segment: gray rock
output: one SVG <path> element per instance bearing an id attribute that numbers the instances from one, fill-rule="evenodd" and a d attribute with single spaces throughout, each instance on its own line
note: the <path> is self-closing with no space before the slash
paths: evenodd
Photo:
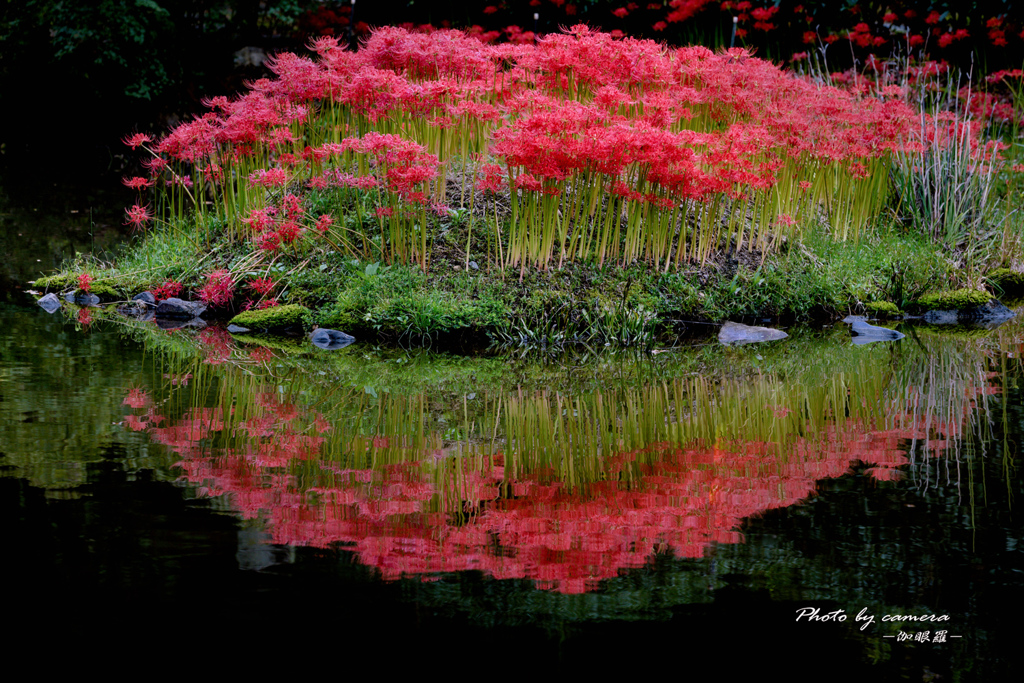
<path id="1" fill-rule="evenodd" d="M 717 337 L 721 343 L 729 345 L 738 345 L 776 340 L 788 337 L 787 333 L 777 329 L 754 326 L 749 326 L 733 322 L 725 322 Z"/>
<path id="2" fill-rule="evenodd" d="M 155 307 L 157 304 L 155 297 L 150 291 L 144 291 L 132 297 L 132 302 L 138 302 L 146 306 Z"/>
<path id="3" fill-rule="evenodd" d="M 51 314 L 60 309 L 61 305 L 57 296 L 51 292 L 36 301 L 46 312 Z"/>
<path id="4" fill-rule="evenodd" d="M 206 309 L 206 305 L 200 302 L 186 301 L 172 297 L 162 301 L 156 306 L 155 314 L 157 318 L 189 320 L 197 317 L 203 313 Z"/>
<path id="5" fill-rule="evenodd" d="M 100 300 L 98 296 L 94 294 L 81 292 L 68 292 L 64 297 L 66 301 L 73 303 L 80 306 L 99 306 Z"/>
<path id="6" fill-rule="evenodd" d="M 354 342 L 355 338 L 340 331 L 329 329 L 319 328 L 312 333 L 310 338 L 313 344 L 318 347 L 323 349 L 334 350 L 342 348 Z"/>
<path id="7" fill-rule="evenodd" d="M 849 316 L 842 321 L 851 324 L 851 332 L 853 336 L 853 343 L 859 345 L 881 341 L 892 341 L 902 339 L 905 335 L 897 331 L 891 329 L 870 325 L 862 316 Z"/>
<path id="8" fill-rule="evenodd" d="M 228 324 L 227 331 L 232 334 L 242 334 L 250 332 L 251 329 L 240 326 L 233 324 Z"/>
<path id="9" fill-rule="evenodd" d="M 925 312 L 922 318 L 926 323 L 940 325 L 948 324 L 952 325 L 969 323 L 983 326 L 987 328 L 994 328 L 1015 316 L 1014 312 L 994 298 L 985 304 L 960 310 L 932 310 Z"/>
<path id="10" fill-rule="evenodd" d="M 474 261 L 469 261 L 468 264 L 469 268 L 475 271 L 479 270 L 479 265 Z"/>

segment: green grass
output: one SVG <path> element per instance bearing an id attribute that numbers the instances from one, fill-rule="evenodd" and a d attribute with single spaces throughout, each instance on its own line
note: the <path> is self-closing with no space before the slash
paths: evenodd
<path id="1" fill-rule="evenodd" d="M 658 343 L 670 343 L 693 322 L 719 322 L 730 319 L 770 318 L 783 322 L 831 319 L 889 302 L 901 311 L 939 285 L 965 286 L 975 280 L 930 238 L 895 227 L 875 230 L 857 242 L 831 239 L 823 230 L 809 230 L 802 241 L 790 241 L 768 256 L 745 251 L 716 255 L 704 264 L 691 263 L 667 271 L 639 261 L 624 267 L 585 261 L 566 263 L 563 269 L 500 269 L 496 247 L 466 213 L 455 213 L 435 219 L 430 267 L 425 273 L 418 265 L 383 266 L 377 258 L 355 258 L 350 250 L 326 243 L 315 247 L 305 244 L 273 253 L 252 250 L 251 245 L 216 242 L 207 249 L 200 229 L 182 224 L 173 229 L 158 230 L 133 243 L 115 264 L 76 259 L 64 273 L 37 281 L 37 286 L 71 290 L 79 273 L 89 270 L 96 284 L 111 286 L 123 298 L 173 279 L 184 283 L 182 298 L 194 299 L 208 272 L 227 268 L 235 278 L 236 310 L 247 301 L 258 303 L 246 284 L 250 279 L 271 277 L 275 282 L 273 294 L 282 305 L 304 306 L 300 324 L 336 328 L 363 339 L 431 343 L 466 338 L 545 347 L 575 344 L 648 347 Z M 269 324 L 261 316 L 283 315 L 270 309 L 245 313 L 236 323 L 256 330 L 296 324 L 296 320 Z M 334 198 L 324 194 L 317 199 L 329 209 Z M 259 322 L 242 322 L 255 315 Z M 466 268 L 471 260 L 480 267 Z"/>

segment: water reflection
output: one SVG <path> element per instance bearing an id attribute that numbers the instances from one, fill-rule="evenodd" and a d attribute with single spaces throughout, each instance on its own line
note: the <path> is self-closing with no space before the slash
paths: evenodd
<path id="1" fill-rule="evenodd" d="M 395 372 L 409 357 L 384 358 L 360 351 L 330 355 L 239 344 L 218 329 L 168 338 L 141 327 L 151 347 L 164 349 L 165 382 L 151 391 L 127 388 L 125 428 L 146 433 L 182 458 L 176 465 L 197 497 L 218 498 L 243 519 L 257 521 L 272 544 L 323 547 L 342 543 L 386 579 L 414 576 L 433 580 L 446 573 L 475 570 L 497 579 L 531 579 L 536 586 L 564 593 L 581 593 L 665 554 L 679 558 L 701 558 L 712 543 L 740 543 L 743 520 L 808 499 L 819 481 L 858 471 L 882 482 L 909 475 L 916 485 L 927 485 L 935 457 L 957 476 L 961 459 L 974 457 L 964 435 L 988 433 L 987 400 L 1002 391 L 1007 372 L 989 369 L 1007 340 L 997 337 L 952 344 L 935 335 L 917 334 L 917 344 L 869 349 L 850 347 L 843 336 L 804 341 L 817 347 L 810 360 L 799 347 L 754 367 L 745 362 L 758 357 L 745 352 L 656 361 L 644 356 L 617 359 L 613 367 L 590 366 L 565 386 L 540 388 L 523 376 L 517 386 L 478 379 L 498 371 L 491 361 L 464 361 L 445 378 L 449 383 L 476 382 L 475 391 L 431 387 L 439 369 L 426 360 L 421 371 Z M 359 380 L 377 374 L 375 386 Z"/>
<path id="2" fill-rule="evenodd" d="M 69 307 L 55 314 L 0 306 L 0 501 L 11 511 L 20 575 L 6 586 L 31 586 L 32 605 L 78 605 L 95 592 L 97 614 L 144 596 L 220 612 L 227 590 L 234 605 L 260 605 L 269 580 L 288 575 L 288 587 L 317 583 L 306 607 L 338 593 L 377 596 L 345 632 L 350 639 L 368 623 L 405 630 L 408 643 L 434 643 L 458 622 L 496 634 L 515 626 L 517 643 L 539 627 L 546 643 L 590 644 L 575 662 L 599 662 L 612 642 L 700 643 L 715 654 L 708 624 L 727 630 L 748 622 L 766 658 L 797 641 L 830 657 L 846 642 L 848 660 L 880 662 L 901 677 L 972 671 L 982 680 L 1004 680 L 1016 657 L 1013 604 L 1024 592 L 1019 574 L 1021 529 L 1011 505 L 1022 492 L 1016 449 L 1024 423 L 1020 390 L 1022 334 L 1018 323 L 979 335 L 906 328 L 902 341 L 853 347 L 845 329 L 799 332 L 776 347 L 724 349 L 716 345 L 654 355 L 614 354 L 563 356 L 555 364 L 512 358 L 470 358 L 353 347 L 325 353 L 300 340 L 233 338 L 217 328 L 166 330 L 114 317 L 98 308 L 88 326 Z M 807 604 L 856 613 L 949 613 L 962 644 L 933 650 L 889 642 L 895 627 L 804 629 L 791 616 Z M 636 627 L 609 635 L 595 628 L 611 621 Z"/>

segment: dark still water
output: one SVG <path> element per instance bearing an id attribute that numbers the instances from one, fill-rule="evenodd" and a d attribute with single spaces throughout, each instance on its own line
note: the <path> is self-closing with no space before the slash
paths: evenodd
<path id="1" fill-rule="evenodd" d="M 95 309 L 85 316 L 67 307 L 51 316 L 33 306 L 0 308 L 0 517 L 5 533 L 2 587 L 26 643 L 39 635 L 89 656 L 110 644 L 198 648 L 240 665 L 258 665 L 267 654 L 303 665 L 329 654 L 340 667 L 419 671 L 438 665 L 461 676 L 509 671 L 687 676 L 706 668 L 721 675 L 765 678 L 781 670 L 822 679 L 1004 680 L 1020 668 L 1018 632 L 1024 584 L 1020 515 L 1021 364 L 1024 330 L 1017 321 L 993 331 L 909 329 L 903 341 L 854 346 L 845 327 L 796 331 L 784 342 L 733 349 L 711 343 L 659 354 L 567 355 L 556 363 L 507 357 L 475 359 L 355 345 L 331 353 L 289 340 L 233 337 L 216 328 L 166 331 Z"/>

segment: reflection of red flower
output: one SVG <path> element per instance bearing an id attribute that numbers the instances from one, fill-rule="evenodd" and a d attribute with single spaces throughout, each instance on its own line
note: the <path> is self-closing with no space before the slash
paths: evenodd
<path id="1" fill-rule="evenodd" d="M 752 443 L 679 445 L 665 442 L 610 457 L 620 475 L 571 489 L 541 473 L 506 479 L 502 455 L 484 459 L 477 468 L 448 470 L 446 457 L 426 469 L 419 461 L 361 470 L 342 469 L 328 460 L 319 464 L 326 477 L 303 494 L 291 477 L 266 477 L 296 459 L 306 459 L 319 448 L 320 439 L 302 436 L 291 427 L 303 412 L 270 392 L 257 398 L 270 412 L 262 418 L 247 420 L 239 426 L 257 440 L 233 456 L 212 458 L 197 448 L 199 439 L 208 438 L 216 422 L 189 414 L 177 427 L 151 430 L 155 437 L 186 456 L 180 464 L 188 480 L 205 485 L 205 495 L 232 494 L 232 506 L 246 517 L 263 516 L 275 542 L 322 547 L 339 542 L 350 544 L 364 563 L 378 567 L 386 579 L 473 569 L 501 578 L 532 578 L 539 587 L 570 593 L 587 591 L 626 568 L 642 567 L 656 553 L 670 552 L 678 557 L 701 557 L 709 544 L 741 542 L 737 529 L 743 518 L 798 502 L 814 492 L 816 480 L 846 474 L 851 459 L 874 464 L 868 473 L 880 480 L 895 479 L 894 469 L 908 461 L 896 445 L 909 434 L 903 429 L 866 435 L 861 426 L 848 423 L 845 432 L 796 444 L 797 456 L 783 463 L 772 455 L 768 444 Z M 453 525 L 447 510 L 474 509 L 472 520 Z M 393 440 L 379 435 L 371 440 L 376 449 L 394 447 Z M 446 473 L 435 480 L 430 474 L 434 466 Z"/>
<path id="2" fill-rule="evenodd" d="M 140 409 L 150 405 L 151 399 L 147 391 L 140 388 L 130 388 L 123 402 L 124 405 L 128 405 L 135 409 Z"/>
<path id="3" fill-rule="evenodd" d="M 250 351 L 249 354 L 250 359 L 259 362 L 268 362 L 272 360 L 276 357 L 271 349 L 264 347 L 259 347 Z"/>

